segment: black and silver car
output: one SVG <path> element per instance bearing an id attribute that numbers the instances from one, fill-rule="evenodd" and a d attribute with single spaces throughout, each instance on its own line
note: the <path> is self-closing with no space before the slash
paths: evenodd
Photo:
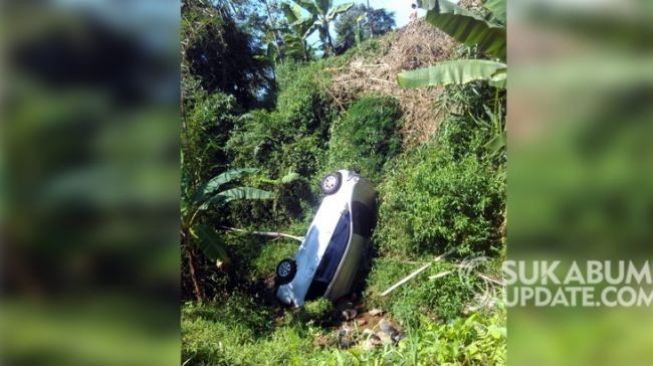
<path id="1" fill-rule="evenodd" d="M 375 209 L 376 193 L 371 183 L 352 171 L 341 170 L 327 175 L 321 182 L 321 188 L 325 196 L 294 259 L 284 259 L 278 264 L 276 272 L 278 287 L 276 295 L 279 300 L 287 305 L 302 306 L 305 301 L 323 296 L 334 301 L 350 292 L 364 255 L 375 223 Z"/>

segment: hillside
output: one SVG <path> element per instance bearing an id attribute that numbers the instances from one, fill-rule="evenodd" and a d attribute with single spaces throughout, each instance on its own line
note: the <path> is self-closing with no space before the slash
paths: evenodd
<path id="1" fill-rule="evenodd" d="M 505 147 L 492 145 L 505 126 L 505 93 L 480 82 L 448 88 L 402 89 L 396 83 L 397 72 L 474 54 L 422 20 L 398 30 L 366 41 L 342 55 L 304 62 L 281 62 L 274 66 L 277 87 L 273 104 L 264 108 L 248 106 L 223 90 L 209 92 L 191 82 L 197 75 L 187 75 L 184 119 L 186 130 L 182 136 L 185 173 L 182 188 L 186 204 L 182 209 L 183 289 L 182 327 L 183 361 L 189 364 L 414 364 L 416 360 L 428 360 L 427 364 L 505 364 L 505 310 L 501 304 L 499 287 L 482 278 L 498 277 L 500 264 L 505 254 Z M 325 300 L 311 301 L 298 310 L 281 307 L 274 297 L 276 264 L 282 259 L 295 256 L 297 242 L 289 238 L 258 235 L 251 232 L 279 232 L 303 236 L 321 199 L 318 183 L 326 173 L 340 169 L 354 169 L 373 182 L 378 193 L 376 228 L 353 294 L 333 304 Z M 249 199 L 226 200 L 197 207 L 196 199 L 210 182 L 225 182 L 209 191 L 249 190 Z M 389 288 L 421 267 L 424 271 L 388 293 Z"/>

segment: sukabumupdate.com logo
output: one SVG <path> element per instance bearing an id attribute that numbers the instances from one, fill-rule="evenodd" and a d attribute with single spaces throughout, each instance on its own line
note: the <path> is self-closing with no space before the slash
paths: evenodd
<path id="1" fill-rule="evenodd" d="M 653 305 L 653 273 L 650 261 L 612 260 L 565 261 L 557 260 L 507 260 L 502 266 L 504 289 L 504 303 L 509 307 L 649 307 Z"/>

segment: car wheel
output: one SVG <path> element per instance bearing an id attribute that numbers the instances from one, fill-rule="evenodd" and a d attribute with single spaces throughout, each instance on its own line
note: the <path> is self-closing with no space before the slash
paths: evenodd
<path id="1" fill-rule="evenodd" d="M 328 195 L 332 194 L 338 191 L 340 187 L 342 179 L 342 175 L 339 171 L 334 173 L 331 173 L 324 177 L 321 184 L 321 188 L 323 192 Z"/>
<path id="2" fill-rule="evenodd" d="M 285 284 L 290 282 L 294 277 L 296 273 L 297 269 L 296 262 L 290 259 L 284 259 L 277 264 L 276 272 L 277 280 L 278 284 Z"/>

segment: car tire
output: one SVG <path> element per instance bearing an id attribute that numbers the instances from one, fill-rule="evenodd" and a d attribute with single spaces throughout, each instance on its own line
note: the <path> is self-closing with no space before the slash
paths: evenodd
<path id="1" fill-rule="evenodd" d="M 322 181 L 320 186 L 323 193 L 329 195 L 337 192 L 341 185 L 342 181 L 342 175 L 339 171 L 334 173 L 331 173 L 325 176 Z"/>
<path id="2" fill-rule="evenodd" d="M 297 271 L 297 266 L 295 261 L 291 259 L 284 259 L 278 263 L 276 270 L 277 283 L 281 285 L 286 284 L 292 281 Z"/>

